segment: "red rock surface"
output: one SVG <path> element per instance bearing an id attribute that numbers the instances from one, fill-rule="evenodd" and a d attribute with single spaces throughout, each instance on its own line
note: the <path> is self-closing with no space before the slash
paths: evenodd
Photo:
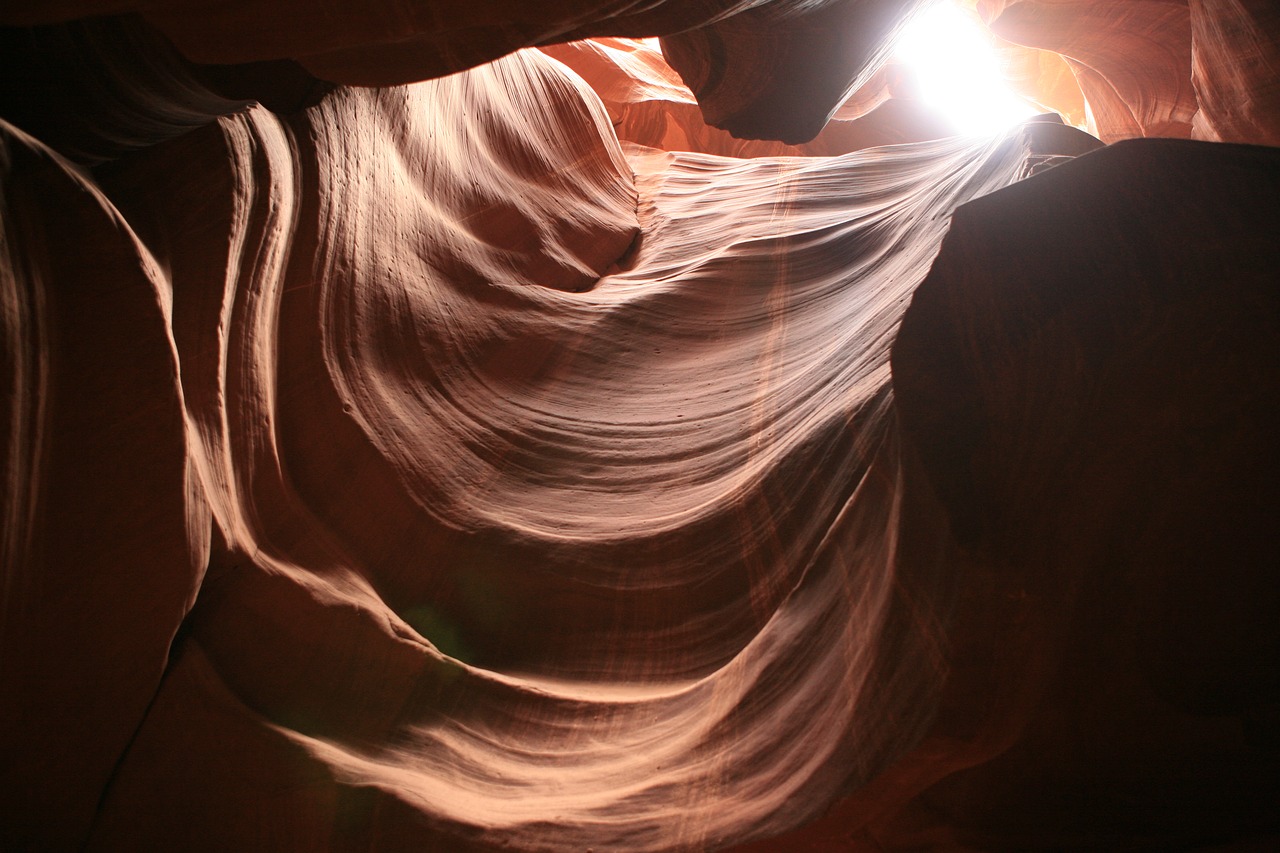
<path id="1" fill-rule="evenodd" d="M 1280 150 L 1151 139 L 1114 145 L 963 208 L 903 323 L 893 358 L 895 388 L 905 439 L 919 449 L 959 539 L 1016 603 L 1011 625 L 1030 676 L 1018 689 L 1044 691 L 995 725 L 1005 731 L 1021 725 L 1019 741 L 996 759 L 948 778 L 923 796 L 987 847 L 1183 847 L 1192 836 L 1223 841 L 1274 830 L 1276 784 L 1274 703 L 1280 683 L 1275 508 L 1279 311 L 1274 283 Z"/>
<path id="2" fill-rule="evenodd" d="M 887 65 L 845 101 L 812 141 L 795 145 L 769 139 L 739 138 L 708 123 L 695 95 L 667 63 L 659 47 L 650 40 L 614 39 L 587 40 L 543 48 L 544 52 L 566 64 L 591 85 L 605 103 L 618 139 L 664 150 L 691 151 L 743 158 L 775 156 L 833 156 L 872 147 L 942 138 L 954 132 L 946 120 L 915 96 L 909 74 L 897 65 Z"/>
<path id="3" fill-rule="evenodd" d="M 36 141 L 5 124 L 3 274 L 4 432 L 3 608 L 0 612 L 0 725 L 5 733 L 0 788 L 5 792 L 1 836 L 7 849 L 68 849 L 81 844 L 110 776 L 144 716 L 163 675 L 171 642 L 197 594 L 208 563 L 210 528 L 201 477 L 195 469 L 185 425 L 178 359 L 170 329 L 171 293 L 162 268 L 100 191 Z"/>
<path id="4" fill-rule="evenodd" d="M 1280 144 L 1280 81 L 1280 10 L 1266 0 L 1228 0 L 1222 3 L 1199 0 L 1145 0 L 1113 4 L 1100 0 L 977 0 L 977 8 L 995 32 L 1014 43 L 1061 53 L 1070 65 L 1089 107 L 1088 128 L 1106 142 L 1127 138 L 1161 136 L 1273 145 Z"/>
<path id="5" fill-rule="evenodd" d="M 1142 0 L 1126 3 L 1096 2 L 1092 0 L 980 0 L 977 7 L 995 33 L 1010 41 L 1058 53 L 1068 61 L 1089 107 L 1089 129 L 1105 141 L 1147 136 L 1188 137 L 1197 102 L 1191 83 L 1191 31 L 1189 10 L 1184 0 Z"/>
<path id="6" fill-rule="evenodd" d="M 1195 136 L 1200 139 L 1280 145 L 1280 8 L 1262 0 L 1227 0 L 1213 3 L 1191 0 L 1193 80 L 1201 108 L 1195 119 Z"/>
<path id="7" fill-rule="evenodd" d="M 5 12 L 0 163 L 1 430 L 0 848 L 20 850 L 808 850 L 1267 847 L 1278 835 L 1280 674 L 1275 555 L 1280 153 L 1270 147 L 1140 139 L 1109 147 L 1061 123 L 1037 122 L 989 137 L 942 138 L 877 65 L 909 4 L 771 4 L 721 19 L 729 4 L 438 4 L 398 19 L 399 6 L 333 5 L 325 12 L 247 2 L 150 4 L 146 17 L 83 21 L 71 2 Z M 986 10 L 1037 44 L 1052 11 L 1094 116 L 1126 116 L 1142 132 L 1273 142 L 1276 18 L 1261 4 L 1136 3 L 1117 18 L 1099 4 L 1020 2 Z M 585 33 L 665 37 L 677 74 L 649 44 L 622 38 L 509 53 Z M 737 140 L 712 126 L 798 141 L 836 110 L 837 120 L 806 145 Z M 401 83 L 472 65 L 460 74 L 386 88 L 331 87 L 322 80 Z"/>
<path id="8" fill-rule="evenodd" d="M 888 54 L 892 36 L 915 11 L 925 5 L 921 0 L 840 0 L 813 3 L 802 0 L 783 0 L 751 6 L 738 14 L 662 38 L 663 53 L 696 95 L 709 123 L 740 137 L 778 139 L 792 144 L 811 140 L 852 93 L 869 81 Z"/>

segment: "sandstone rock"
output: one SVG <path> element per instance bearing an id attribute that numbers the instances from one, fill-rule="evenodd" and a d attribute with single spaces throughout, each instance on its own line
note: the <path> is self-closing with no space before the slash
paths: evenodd
<path id="1" fill-rule="evenodd" d="M 1189 11 L 1184 0 L 1145 0 L 1121 4 L 1080 0 L 980 0 L 978 7 L 993 31 L 1009 41 L 1058 53 L 1069 62 L 1089 107 L 1089 130 L 1107 142 L 1143 136 L 1188 137 L 1197 106 L 1191 82 L 1191 31 Z"/>
<path id="2" fill-rule="evenodd" d="M 23 850 L 790 850 L 1158 848 L 1274 842 L 1279 684 L 1275 570 L 1277 157 L 1274 148 L 1141 139 L 1110 146 L 1059 122 L 1039 120 L 991 137 L 939 138 L 877 61 L 909 4 L 586 3 L 385 6 L 174 2 L 87 22 L 77 1 L 6 10 L 0 163 L 0 484 L 0 847 Z M 1063 42 L 1107 131 L 1273 141 L 1275 18 L 1259 4 L 1024 2 L 986 4 L 997 24 L 1070 21 Z M 796 141 L 836 119 L 807 144 L 737 140 L 722 129 Z M 678 73 L 641 36 L 664 35 Z M 1063 77 L 1038 59 L 1023 81 Z M 514 52 L 604 33 L 618 38 Z"/>

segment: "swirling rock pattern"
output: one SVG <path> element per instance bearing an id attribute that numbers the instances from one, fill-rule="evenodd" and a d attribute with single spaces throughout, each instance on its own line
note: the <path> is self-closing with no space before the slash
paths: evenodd
<path id="1" fill-rule="evenodd" d="M 342 88 L 270 110 L 237 103 L 231 87 L 290 93 L 311 83 L 283 66 L 205 70 L 169 52 L 121 65 L 108 33 L 141 31 L 117 19 L 72 27 L 90 60 L 67 78 L 128 96 L 76 121 L 49 121 L 38 139 L 6 120 L 0 128 L 3 510 L 0 634 L 0 846 L 16 849 L 163 850 L 795 850 L 1223 844 L 1275 835 L 1277 660 L 1274 613 L 1276 229 L 1280 163 L 1268 148 L 1141 141 L 1110 148 L 1060 123 L 1036 122 L 991 138 L 949 138 L 821 156 L 728 157 L 689 151 L 617 141 L 618 105 L 688 97 L 656 60 L 603 99 L 565 65 L 536 50 L 413 86 Z M 413 61 L 468 64 L 612 15 L 647 30 L 671 4 L 587 12 L 565 2 L 528 32 L 484 5 L 463 11 L 503 32 L 424 28 L 456 49 Z M 863 55 L 772 118 L 784 85 L 744 91 L 735 72 L 709 111 L 769 129 L 805 127 L 875 62 Z M 392 26 L 406 41 L 381 64 L 358 28 L 346 43 L 270 55 L 401 80 L 421 40 Z M 267 10 L 248 2 L 193 11 L 158 3 L 151 17 L 172 33 L 217 19 L 224 35 Z M 1224 88 L 1261 93 L 1232 126 L 1256 134 L 1268 126 L 1263 38 Z M 768 42 L 716 3 L 683 7 L 737 47 Z M 279 36 L 309 39 L 341 14 Z M 680 62 L 736 66 L 690 48 Z M 73 3 L 40 12 L 74 18 Z"/>
<path id="2" fill-rule="evenodd" d="M 1121 4 L 1079 0 L 978 0 L 976 5 L 993 30 L 1012 42 L 1058 52 L 1071 66 L 1089 109 L 1089 129 L 1107 142 L 1136 137 L 1171 137 L 1275 145 L 1280 138 L 1275 123 L 1280 110 L 1280 12 L 1267 2 L 1202 2 L 1198 0 L 1151 0 Z"/>
<path id="3" fill-rule="evenodd" d="M 844 786 L 861 782 L 918 735 L 936 686 L 936 630 L 917 630 L 894 589 L 899 576 L 934 568 L 896 565 L 895 454 L 886 386 L 891 333 L 957 204 L 1018 179 L 1027 161 L 1023 138 L 947 142 L 836 160 L 735 160 L 655 153 L 624 159 L 600 112 L 553 62 L 528 53 L 459 77 L 406 89 L 341 91 L 289 126 L 256 109 L 122 164 L 104 179 L 122 209 L 164 253 L 188 428 L 172 431 L 192 449 L 176 458 L 200 473 L 219 543 L 165 681 L 103 805 L 91 847 L 310 846 L 309 833 L 354 808 L 346 834 L 450 839 L 449 845 L 683 849 L 776 832 L 813 815 Z M 258 821 L 224 816 L 301 778 L 309 781 Z M 179 193 L 139 178 L 199 162 Z M 504 99 L 516 90 L 541 107 L 542 123 L 531 128 Z M 530 250 L 495 246 L 494 229 L 531 235 Z M 794 202 L 833 185 L 858 188 L 818 206 Z M 557 294 L 602 271 L 627 257 L 587 295 Z M 500 169 L 462 170 L 487 154 L 500 153 Z M 443 125 L 440 113 L 478 118 Z M 193 219 L 188 199 L 207 198 Z"/>
<path id="4" fill-rule="evenodd" d="M 1188 137 L 1197 105 L 1191 82 L 1191 30 L 1189 10 L 1184 0 L 1149 0 L 1122 4 L 1093 2 L 1089 0 L 980 0 L 977 6 L 994 32 L 1013 42 L 1052 51 L 1067 58 L 1089 106 L 1089 128 L 1105 141 L 1147 136 Z"/>
<path id="5" fill-rule="evenodd" d="M 1218 3 L 1190 0 L 1193 41 L 1193 79 L 1201 109 L 1195 117 L 1195 136 L 1202 139 L 1272 145 L 1280 145 L 1280 17 L 1280 11 L 1271 3 L 1241 0 Z"/>
<path id="6" fill-rule="evenodd" d="M 41 144 L 5 123 L 3 157 L 5 209 L 0 283 L 3 305 L 3 522 L 0 540 L 3 580 L 0 620 L 0 719 L 5 735 L 0 787 L 6 792 L 0 839 L 10 849 L 70 849 L 82 842 L 101 794 L 159 684 L 171 639 L 196 595 L 208 561 L 209 529 L 202 488 L 189 451 L 178 362 L 169 328 L 171 300 L 162 268 L 100 191 Z"/>
<path id="7" fill-rule="evenodd" d="M 947 137 L 954 132 L 944 119 L 913 96 L 908 77 L 899 66 L 886 66 L 844 102 L 813 140 L 797 145 L 762 139 L 741 139 L 706 122 L 697 99 L 653 43 L 628 39 L 594 39 L 543 48 L 545 52 L 566 64 L 588 82 L 603 101 L 620 140 L 665 150 L 691 151 L 737 157 L 798 156 L 833 156 L 876 146 L 923 141 Z"/>
<path id="8" fill-rule="evenodd" d="M 700 82 L 694 87 L 718 115 L 766 95 L 739 87 L 749 82 L 777 89 L 767 96 L 781 112 L 772 121 L 762 108 L 752 121 L 800 122 L 794 134 L 817 133 L 826 117 L 874 70 L 887 45 L 884 38 L 920 0 L 648 0 L 553 0 L 535 5 L 466 0 L 426 3 L 354 0 L 318 4 L 304 0 L 284 4 L 245 0 L 209 4 L 198 0 L 110 0 L 106 3 L 56 0 L 45 4 L 0 10 L 0 23 L 23 26 L 64 22 L 91 16 L 137 12 L 166 34 L 188 58 L 200 63 L 237 64 L 292 58 L 322 79 L 350 85 L 388 85 L 419 81 L 481 64 L 521 48 L 601 36 L 675 36 L 673 46 L 709 42 L 728 48 L 700 58 L 695 50 L 680 49 L 687 68 Z M 706 70 L 693 71 L 705 60 L 715 63 L 733 62 L 733 69 L 710 72 L 727 85 L 711 95 Z M 785 87 L 802 84 L 808 89 L 784 101 Z M 767 44 L 770 49 L 754 61 L 743 52 Z M 821 48 L 805 50 L 805 41 L 820 41 Z"/>
<path id="9" fill-rule="evenodd" d="M 852 93 L 869 81 L 888 54 L 893 35 L 924 3 L 920 0 L 785 0 L 759 5 L 698 28 L 663 37 L 663 53 L 697 97 L 708 123 L 739 137 L 776 139 L 792 144 L 811 141 Z"/>

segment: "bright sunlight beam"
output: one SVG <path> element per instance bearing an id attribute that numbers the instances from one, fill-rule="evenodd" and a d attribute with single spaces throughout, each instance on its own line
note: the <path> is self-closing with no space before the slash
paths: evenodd
<path id="1" fill-rule="evenodd" d="M 1012 91 L 1002 79 L 997 56 L 979 23 L 951 2 L 942 2 L 917 15 L 901 33 L 892 58 L 916 75 L 921 96 L 928 105 L 942 114 L 964 134 L 986 134 L 996 132 L 1036 114 L 1036 110 Z"/>

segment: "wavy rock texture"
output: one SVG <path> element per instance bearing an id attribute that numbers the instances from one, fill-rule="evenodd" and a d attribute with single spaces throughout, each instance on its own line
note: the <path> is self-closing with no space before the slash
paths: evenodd
<path id="1" fill-rule="evenodd" d="M 1195 118 L 1195 136 L 1202 139 L 1272 145 L 1280 145 L 1280 10 L 1273 4 L 1256 0 L 1229 0 L 1211 3 L 1190 0 L 1193 41 L 1193 79 L 1201 109 Z"/>
<path id="2" fill-rule="evenodd" d="M 846 100 L 871 80 L 890 52 L 893 36 L 923 4 L 923 0 L 830 0 L 808 3 L 804 0 L 782 0 L 777 3 L 761 4 L 703 27 L 661 38 L 663 54 L 697 97 L 707 123 L 739 137 L 797 143 L 812 141 Z"/>
<path id="3" fill-rule="evenodd" d="M 39 143 L 5 123 L 2 158 L 4 214 L 0 272 L 3 343 L 3 523 L 0 527 L 0 681 L 5 687 L 0 709 L 4 738 L 0 786 L 5 792 L 0 842 L 7 849 L 69 849 L 82 842 L 103 790 L 158 686 L 173 637 L 197 593 L 208 559 L 209 527 L 203 492 L 184 429 L 183 396 L 169 323 L 171 302 L 163 270 L 100 191 Z"/>
<path id="4" fill-rule="evenodd" d="M 1105 141 L 1147 136 L 1189 137 L 1197 103 L 1191 83 L 1191 29 L 1189 12 L 1185 0 L 1143 0 L 1121 4 L 1079 0 L 982 0 L 976 5 L 993 31 L 1008 41 L 1058 53 L 1067 59 L 1089 107 L 1088 128 Z"/>
<path id="5" fill-rule="evenodd" d="M 0 101 L 5 119 L 55 148 L 60 154 L 80 164 L 97 164 L 176 137 L 209 123 L 219 116 L 245 109 L 250 101 L 218 95 L 196 79 L 192 66 L 161 36 L 135 19 L 111 17 L 59 26 L 0 27 Z"/>
<path id="6" fill-rule="evenodd" d="M 887 54 L 890 37 L 924 0 L 776 0 L 706 0 L 633 4 L 565 0 L 528 7 L 518 4 L 451 2 L 419 6 L 394 3 L 343 2 L 316 8 L 302 0 L 286 7 L 249 0 L 210 5 L 192 0 L 169 0 L 158 3 L 122 3 L 103 8 L 71 1 L 0 13 L 0 23 L 29 26 L 109 13 L 140 12 L 192 61 L 220 65 L 294 60 L 321 80 L 364 86 L 394 85 L 437 77 L 484 63 L 522 47 L 566 42 L 596 36 L 668 36 L 665 49 L 673 66 L 694 91 L 708 123 L 738 137 L 799 143 L 811 140 L 852 93 L 871 80 Z"/>
<path id="7" fill-rule="evenodd" d="M 187 0 L 142 4 L 128 0 L 108 4 L 63 0 L 0 11 L 0 23 L 24 26 L 68 21 L 90 15 L 140 11 L 190 58 L 219 70 L 239 69 L 230 89 L 215 79 L 213 90 L 265 101 L 307 102 L 308 72 L 323 80 L 356 85 L 394 85 L 449 74 L 526 46 L 558 44 L 589 37 L 664 35 L 668 60 L 698 98 L 705 122 L 736 137 L 800 143 L 813 139 L 851 94 L 871 83 L 887 51 L 888 39 L 922 0 L 775 0 L 767 3 L 727 0 L 631 5 L 562 0 L 533 9 L 498 3 L 451 2 L 418 9 L 395 4 L 339 3 L 316 9 L 303 0 L 284 6 L 244 0 L 212 6 Z M 972 0 L 994 32 L 1012 42 L 1046 51 L 1049 56 L 1016 58 L 1024 94 L 1080 124 L 1078 96 L 1065 86 L 1059 56 L 1064 57 L 1087 104 L 1086 127 L 1105 141 L 1154 135 L 1275 145 L 1280 53 L 1278 12 L 1265 0 L 1143 0 L 1121 4 L 1084 0 Z M 696 126 L 676 107 L 679 125 Z"/>
<path id="8" fill-rule="evenodd" d="M 415 86 L 327 89 L 291 64 L 198 68 L 130 19 L 4 34 L 36 98 L 8 85 L 0 134 L 3 505 L 0 629 L 0 848 L 111 850 L 789 850 L 1161 848 L 1274 842 L 1279 781 L 1280 638 L 1276 637 L 1276 266 L 1280 159 L 1271 148 L 1144 140 L 1108 147 L 1064 125 L 1040 121 L 992 138 L 950 138 L 822 156 L 728 157 L 652 146 L 732 145 L 678 107 L 689 91 L 634 42 L 554 49 L 603 92 L 538 50 Z M 783 136 L 816 120 L 885 47 L 816 71 L 834 36 L 802 58 L 803 32 L 857 4 L 786 5 L 719 20 L 724 3 L 589 6 L 569 1 L 535 12 L 486 4 L 432 5 L 432 21 L 335 8 L 282 28 L 283 6 L 155 4 L 152 18 L 183 43 L 205 28 L 210 52 L 241 49 L 372 80 L 424 73 L 592 27 L 711 25 L 674 37 L 684 68 L 725 70 L 723 83 L 696 82 L 709 112 Z M 1192 12 L 1191 37 L 1231 68 L 1215 86 L 1258 96 L 1219 128 L 1268 132 L 1267 16 L 1246 6 Z M 779 49 L 753 78 L 742 50 L 770 44 L 761 27 L 777 28 Z M 1197 16 L 1222 11 L 1242 26 L 1205 37 Z M 769 106 L 816 73 L 822 83 L 773 116 Z M 58 2 L 21 14 L 74 17 L 78 8 Z"/>
<path id="9" fill-rule="evenodd" d="M 321 828 L 340 845 L 365 837 L 469 846 L 694 848 L 777 832 L 814 815 L 845 786 L 862 782 L 915 739 L 930 715 L 945 598 L 906 603 L 894 589 L 938 568 L 930 553 L 900 566 L 895 542 L 897 461 L 886 388 L 891 333 L 956 204 L 1018 179 L 1029 155 L 1018 134 L 1006 141 L 960 140 L 836 160 L 739 160 L 655 153 L 625 160 L 596 101 L 555 63 L 528 53 L 462 76 L 405 89 L 340 91 L 287 126 L 259 108 L 117 163 L 101 179 L 160 258 L 149 284 L 173 313 L 121 319 L 120 331 L 150 327 L 169 347 L 169 396 L 185 417 L 168 421 L 174 471 L 198 474 L 200 496 L 162 502 L 195 529 L 209 511 L 217 534 L 209 571 L 157 696 L 113 780 L 92 833 L 91 848 L 314 848 Z M 167 640 L 183 613 L 174 605 L 146 620 Z M 625 266 L 584 295 L 562 294 L 621 260 Z M 818 205 L 793 203 L 834 185 L 861 188 Z M 512 92 L 540 106 L 541 123 L 530 127 Z M 141 653 L 108 643 L 93 647 L 130 661 Z M 89 216 L 118 215 L 93 195 Z M 82 674 L 74 682 L 88 695 L 101 678 Z M 68 185 L 78 180 L 55 163 L 46 170 Z M 154 175 L 185 175 L 182 186 L 155 182 Z M 53 268 L 35 279 L 65 289 Z"/>
<path id="10" fill-rule="evenodd" d="M 453 0 L 426 4 L 357 0 L 320 4 L 299 0 L 286 4 L 241 0 L 211 4 L 197 0 L 111 0 L 107 3 L 56 0 L 33 7 L 7 9 L 0 14 L 0 23 L 23 26 L 62 22 L 97 15 L 139 12 L 171 39 L 184 55 L 199 63 L 231 64 L 292 58 L 322 79 L 353 85 L 389 85 L 416 81 L 472 67 L 524 47 L 602 36 L 674 36 L 686 72 L 695 74 L 699 82 L 693 87 L 715 115 L 730 116 L 748 100 L 766 98 L 780 112 L 772 119 L 762 108 L 753 118 L 743 114 L 738 121 L 796 125 L 791 135 L 810 138 L 846 96 L 872 75 L 885 48 L 884 38 L 920 0 L 659 0 L 641 3 L 624 0 L 555 0 L 530 4 Z M 717 44 L 714 52 L 699 56 L 697 44 Z M 768 46 L 753 59 L 749 51 Z M 753 92 L 743 84 L 771 90 Z"/>
<path id="11" fill-rule="evenodd" d="M 293 58 L 325 79 L 347 84 L 380 85 L 411 82 L 478 65 L 523 47 L 600 35 L 655 35 L 699 26 L 752 5 L 750 0 L 660 0 L 638 4 L 624 0 L 546 0 L 535 7 L 512 3 L 448 0 L 427 4 L 356 0 L 319 4 L 305 0 L 282 3 L 241 0 L 211 4 L 197 0 L 52 0 L 46 3 L 3 9 L 0 22 L 20 26 L 61 23 L 94 16 L 139 12 L 167 35 L 188 58 L 200 63 L 235 64 Z"/>
<path id="12" fill-rule="evenodd" d="M 691 151 L 737 157 L 798 156 L 833 156 L 872 147 L 942 138 L 954 132 L 943 118 L 913 96 L 908 75 L 898 66 L 884 66 L 868 83 L 848 98 L 813 141 L 798 145 L 766 140 L 734 138 L 729 132 L 708 124 L 694 95 L 653 44 L 631 39 L 595 39 L 543 48 L 545 52 L 566 64 L 586 80 L 603 100 L 619 139 L 665 150 Z"/>
<path id="13" fill-rule="evenodd" d="M 784 0 L 755 6 L 702 27 L 662 38 L 662 53 L 695 94 L 708 123 L 738 137 L 775 139 L 795 145 L 812 140 L 850 95 L 869 82 L 888 55 L 893 36 L 923 4 L 923 0 Z"/>
<path id="14" fill-rule="evenodd" d="M 948 628 L 948 676 L 934 724 L 922 741 L 864 789 L 835 804 L 826 816 L 783 837 L 737 849 L 877 850 L 1264 849 L 1275 844 L 1278 765 L 1275 710 L 1280 693 L 1280 585 L 1275 580 L 1276 448 L 1279 313 L 1274 285 L 1280 156 L 1275 149 L 1146 139 L 1126 141 L 960 207 L 929 274 L 916 291 L 892 350 L 892 381 L 908 496 L 925 470 L 961 547 L 950 566 L 961 575 Z"/>
<path id="15" fill-rule="evenodd" d="M 1060 53 L 1070 65 L 1089 108 L 1088 128 L 1106 142 L 1138 137 L 1172 137 L 1276 145 L 1280 139 L 1276 117 L 1280 112 L 1280 13 L 1272 3 L 1257 1 L 1146 0 L 1121 4 L 1081 0 L 978 0 L 976 6 L 994 32 L 1015 43 Z M 1052 78 L 1046 78 L 1039 87 L 1049 88 Z"/>
<path id="16" fill-rule="evenodd" d="M 992 33 L 990 45 L 999 62 L 1004 78 L 1010 89 L 1032 103 L 1038 105 L 1043 113 L 1056 113 L 1069 125 L 1083 129 L 1089 127 L 1089 117 L 1081 87 L 1069 62 L 1053 51 L 1030 48 L 1000 38 Z"/>

